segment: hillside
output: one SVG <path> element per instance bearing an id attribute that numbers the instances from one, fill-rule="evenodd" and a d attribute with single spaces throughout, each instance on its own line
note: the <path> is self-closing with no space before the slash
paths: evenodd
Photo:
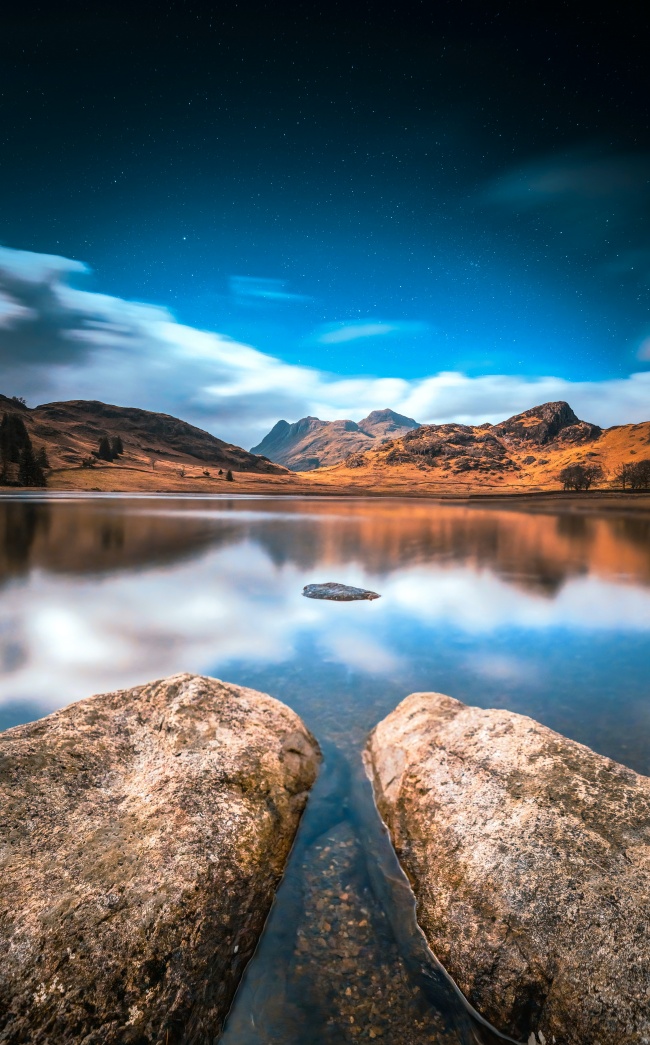
<path id="1" fill-rule="evenodd" d="M 650 422 L 604 429 L 579 419 L 566 402 L 542 404 L 495 425 L 487 423 L 477 426 L 457 424 L 423 425 L 370 451 L 350 454 L 342 464 L 319 472 L 317 478 L 323 484 L 365 486 L 388 492 L 426 487 L 433 491 L 472 490 L 542 489 L 559 488 L 558 473 L 565 465 L 580 462 L 600 465 L 606 478 L 611 478 L 623 462 L 650 457 Z"/>
<path id="2" fill-rule="evenodd" d="M 120 407 L 96 401 L 73 401 L 52 403 L 30 408 L 13 399 L 0 395 L 0 416 L 5 412 L 18 413 L 24 422 L 35 449 L 45 447 L 51 470 L 50 479 L 65 472 L 83 471 L 85 479 L 97 480 L 109 473 L 111 482 L 125 482 L 130 489 L 129 479 L 137 480 L 137 476 L 129 476 L 128 472 L 155 473 L 156 479 L 173 476 L 179 478 L 191 468 L 200 474 L 232 471 L 279 476 L 286 474 L 286 469 L 260 456 L 228 443 L 190 424 L 170 415 L 133 408 Z M 124 449 L 123 455 L 111 462 L 99 461 L 92 455 L 104 435 L 110 439 L 121 438 Z"/>
<path id="3" fill-rule="evenodd" d="M 345 459 L 349 454 L 368 450 L 417 428 L 418 422 L 388 409 L 373 411 L 359 423 L 349 420 L 324 421 L 311 415 L 291 424 L 281 419 L 258 445 L 251 449 L 251 453 L 260 454 L 294 471 L 308 471 L 337 464 Z"/>

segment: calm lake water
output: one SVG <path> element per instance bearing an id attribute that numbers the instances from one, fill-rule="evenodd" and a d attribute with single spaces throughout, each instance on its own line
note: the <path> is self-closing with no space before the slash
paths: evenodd
<path id="1" fill-rule="evenodd" d="M 360 753 L 369 730 L 409 692 L 435 689 L 481 707 L 500 707 L 523 713 L 645 774 L 650 771 L 650 520 L 639 515 L 533 514 L 522 510 L 452 506 L 424 501 L 169 497 L 54 496 L 0 497 L 0 729 L 36 718 L 79 698 L 183 671 L 204 673 L 269 692 L 294 708 L 320 740 L 326 758 L 264 936 L 244 978 L 222 1039 L 224 1045 L 343 1043 L 373 1039 L 397 1043 L 497 1041 L 467 1011 L 427 956 L 413 920 L 410 894 L 404 889 L 360 770 Z M 372 589 L 382 595 L 374 602 L 328 603 L 302 598 L 304 584 L 333 580 Z"/>

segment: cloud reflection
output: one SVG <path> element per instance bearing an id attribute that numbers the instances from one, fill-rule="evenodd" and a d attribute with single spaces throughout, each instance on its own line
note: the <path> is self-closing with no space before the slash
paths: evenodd
<path id="1" fill-rule="evenodd" d="M 396 671 L 407 657 L 400 634 L 418 634 L 422 642 L 441 629 L 453 629 L 475 637 L 510 629 L 568 629 L 583 631 L 650 631 L 650 589 L 588 572 L 566 577 L 559 589 L 519 586 L 482 563 L 416 556 L 393 569 L 389 554 L 383 567 L 351 540 L 350 520 L 320 518 L 321 529 L 311 534 L 311 555 L 300 558 L 300 533 L 312 523 L 304 513 L 289 526 L 276 513 L 265 520 L 249 510 L 237 527 L 234 517 L 227 540 L 213 545 L 202 540 L 192 557 L 171 558 L 101 573 L 58 573 L 34 563 L 26 575 L 8 581 L 0 596 L 0 653 L 4 667 L 0 704 L 37 701 L 48 711 L 94 692 L 132 685 L 179 671 L 214 672 L 234 661 L 275 664 L 290 661 L 305 638 L 315 643 L 323 658 L 375 677 Z M 383 598 L 371 603 L 333 604 L 305 600 L 300 593 L 305 583 L 335 578 L 340 581 L 377 590 Z M 517 660 L 474 662 L 476 672 L 512 684 L 523 669 Z M 124 516 L 127 559 L 129 525 L 142 525 L 143 518 Z M 377 519 L 357 509 L 357 523 L 377 524 Z M 181 522 L 189 525 L 186 507 Z"/>

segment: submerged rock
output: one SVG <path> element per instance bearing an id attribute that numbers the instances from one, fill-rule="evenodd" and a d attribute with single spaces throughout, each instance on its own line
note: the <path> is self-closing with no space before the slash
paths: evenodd
<path id="1" fill-rule="evenodd" d="M 380 598 L 379 594 L 369 590 L 346 585 L 336 582 L 328 582 L 320 584 L 310 584 L 304 587 L 302 594 L 309 598 L 336 601 L 374 600 Z"/>
<path id="2" fill-rule="evenodd" d="M 365 756 L 379 807 L 416 894 L 419 920 L 430 946 L 474 1006 L 496 1026 L 520 1040 L 575 1045 L 641 1045 L 650 1039 L 650 780 L 519 714 L 473 708 L 441 694 L 417 693 L 406 698 L 372 733 Z"/>
<path id="3" fill-rule="evenodd" d="M 216 1040 L 241 974 L 262 928 L 320 760 L 319 747 L 294 712 L 268 695 L 187 673 L 132 689 L 91 697 L 36 722 L 0 734 L 0 949 L 0 1043 L 36 1043 L 211 1043 Z"/>

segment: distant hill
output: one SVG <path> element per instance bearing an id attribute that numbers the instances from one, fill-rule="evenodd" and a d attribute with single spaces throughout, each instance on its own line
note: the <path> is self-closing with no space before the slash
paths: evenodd
<path id="1" fill-rule="evenodd" d="M 153 467 L 159 464 L 163 467 L 199 466 L 207 468 L 266 474 L 285 474 L 285 469 L 260 456 L 228 443 L 190 424 L 170 415 L 134 408 L 116 406 L 97 401 L 79 401 L 57 402 L 30 408 L 11 398 L 0 395 L 0 416 L 6 411 L 19 412 L 27 428 L 35 450 L 44 445 L 51 467 L 56 470 L 80 468 L 93 457 L 103 436 L 113 439 L 121 437 L 125 452 L 108 467 L 115 469 Z"/>
<path id="2" fill-rule="evenodd" d="M 271 460 L 295 471 L 308 471 L 337 464 L 345 459 L 349 454 L 374 448 L 383 443 L 418 428 L 418 422 L 388 409 L 373 411 L 359 423 L 349 420 L 324 421 L 311 415 L 291 424 L 281 419 L 258 445 L 251 449 L 251 453 L 262 454 Z"/>
<path id="3" fill-rule="evenodd" d="M 321 482 L 344 484 L 353 482 L 378 488 L 390 484 L 406 488 L 424 483 L 452 487 L 460 482 L 476 488 L 507 486 L 526 487 L 551 485 L 557 488 L 559 470 L 566 465 L 579 462 L 600 465 L 607 476 L 625 461 L 650 457 L 650 423 L 618 426 L 605 430 L 596 425 L 579 419 L 567 403 L 561 401 L 539 405 L 494 425 L 487 423 L 471 426 L 456 423 L 423 425 L 373 449 L 352 453 L 336 467 L 328 469 L 320 478 Z"/>

